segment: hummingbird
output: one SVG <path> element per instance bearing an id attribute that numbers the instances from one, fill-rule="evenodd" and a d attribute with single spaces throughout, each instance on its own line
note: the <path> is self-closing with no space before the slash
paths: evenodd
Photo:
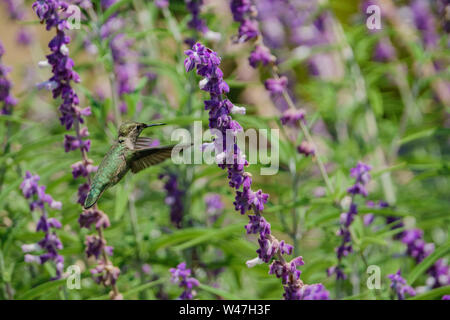
<path id="1" fill-rule="evenodd" d="M 125 122 L 120 125 L 117 141 L 114 142 L 100 164 L 91 184 L 91 187 L 84 204 L 85 209 L 91 208 L 98 200 L 106 189 L 118 183 L 131 168 L 132 173 L 136 173 L 150 166 L 158 164 L 171 157 L 172 151 L 175 147 L 182 149 L 187 146 L 179 145 L 160 146 L 150 147 L 152 139 L 145 137 L 138 137 L 145 128 L 164 125 L 164 123 L 147 124 L 136 122 Z"/>

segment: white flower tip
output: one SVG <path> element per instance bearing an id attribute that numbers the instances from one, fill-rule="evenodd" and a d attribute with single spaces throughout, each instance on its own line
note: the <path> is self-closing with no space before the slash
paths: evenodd
<path id="1" fill-rule="evenodd" d="M 245 107 L 239 107 L 234 105 L 231 110 L 231 113 L 236 114 L 240 114 L 245 115 L 246 111 Z"/>
<path id="2" fill-rule="evenodd" d="M 46 68 L 50 67 L 50 65 L 48 61 L 49 60 L 42 60 L 44 61 L 39 61 L 38 63 L 38 67 L 41 68 Z"/>
<path id="3" fill-rule="evenodd" d="M 204 35 L 206 39 L 215 42 L 217 42 L 221 40 L 221 35 L 220 33 L 209 30 Z"/>
<path id="4" fill-rule="evenodd" d="M 258 257 L 255 258 L 247 261 L 246 260 L 246 264 L 248 268 L 251 268 L 259 264 L 261 264 L 264 262 Z"/>
<path id="5" fill-rule="evenodd" d="M 216 162 L 218 163 L 222 163 L 223 161 L 226 157 L 226 153 L 224 152 L 221 153 L 216 156 Z"/>
<path id="6" fill-rule="evenodd" d="M 66 57 L 69 53 L 69 50 L 67 46 L 64 43 L 62 46 L 61 44 L 60 50 L 61 54 L 66 55 Z"/>
<path id="7" fill-rule="evenodd" d="M 199 85 L 200 89 L 203 89 L 207 84 L 209 80 L 210 79 L 205 78 L 203 79 L 199 82 Z"/>
<path id="8" fill-rule="evenodd" d="M 50 206 L 52 209 L 61 210 L 62 206 L 62 203 L 59 201 L 52 201 L 51 205 Z"/>

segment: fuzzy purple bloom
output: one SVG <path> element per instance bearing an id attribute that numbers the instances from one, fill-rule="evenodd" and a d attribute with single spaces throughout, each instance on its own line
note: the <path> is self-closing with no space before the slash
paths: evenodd
<path id="1" fill-rule="evenodd" d="M 375 47 L 375 49 L 373 55 L 373 60 L 379 62 L 386 62 L 394 60 L 396 57 L 396 51 L 391 42 L 388 38 L 384 38 L 379 41 L 378 42 Z"/>
<path id="2" fill-rule="evenodd" d="M 265 66 L 271 63 L 275 63 L 276 59 L 275 56 L 272 55 L 270 51 L 266 46 L 262 45 L 256 45 L 254 49 L 251 53 L 249 57 L 249 64 L 254 68 L 255 68 L 260 64 L 264 65 Z"/>
<path id="3" fill-rule="evenodd" d="M 341 237 L 341 245 L 336 248 L 336 252 L 338 260 L 338 265 L 329 268 L 327 271 L 328 276 L 335 274 L 338 279 L 345 279 L 346 277 L 341 267 L 341 262 L 344 257 L 353 252 L 352 240 L 350 231 L 350 227 L 358 213 L 358 207 L 354 200 L 355 195 L 359 194 L 365 197 L 368 193 L 364 186 L 370 181 L 370 176 L 369 172 L 372 166 L 359 162 L 356 166 L 350 170 L 350 176 L 355 178 L 355 184 L 346 191 L 352 196 L 350 205 L 348 211 L 341 214 L 340 221 L 341 226 L 337 233 L 338 236 Z"/>
<path id="4" fill-rule="evenodd" d="M 61 202 L 56 201 L 49 195 L 45 193 L 45 186 L 38 186 L 39 176 L 37 175 L 32 175 L 28 170 L 20 187 L 25 198 L 27 199 L 31 199 L 30 208 L 32 211 L 37 210 L 41 212 L 41 215 L 37 223 L 36 230 L 37 232 L 41 231 L 45 233 L 44 238 L 35 244 L 27 244 L 22 246 L 22 251 L 27 253 L 41 250 L 45 250 L 45 253 L 38 255 L 25 254 L 25 262 L 36 262 L 42 264 L 48 261 L 54 261 L 56 268 L 56 277 L 51 280 L 62 278 L 64 263 L 64 258 L 57 251 L 63 249 L 62 243 L 53 229 L 60 229 L 62 225 L 59 220 L 53 218 L 49 218 L 45 206 L 46 202 L 50 208 L 60 210 L 61 208 Z"/>
<path id="5" fill-rule="evenodd" d="M 434 48 L 437 44 L 438 40 L 438 35 L 436 29 L 436 22 L 433 14 L 432 14 L 429 2 L 424 0 L 416 0 L 411 3 L 411 8 L 413 15 L 415 25 L 421 34 L 424 46 L 428 49 Z"/>
<path id="6" fill-rule="evenodd" d="M 272 94 L 281 94 L 287 87 L 288 81 L 287 77 L 283 76 L 278 79 L 267 79 L 265 82 L 265 88 Z"/>
<path id="7" fill-rule="evenodd" d="M 404 300 L 407 294 L 410 296 L 415 296 L 416 293 L 412 287 L 406 284 L 406 280 L 401 277 L 401 270 L 399 269 L 395 274 L 391 274 L 387 277 L 391 280 L 391 284 L 390 287 L 394 292 L 399 300 Z"/>
<path id="8" fill-rule="evenodd" d="M 166 190 L 167 195 L 165 199 L 165 203 L 170 207 L 170 221 L 175 227 L 179 229 L 182 227 L 182 223 L 184 211 L 184 206 L 183 202 L 184 192 L 179 188 L 178 179 L 177 175 L 171 174 L 161 174 L 158 179 L 163 179 L 167 177 L 167 179 L 164 185 L 164 189 Z"/>
<path id="9" fill-rule="evenodd" d="M 199 281 L 193 277 L 190 277 L 191 273 L 191 270 L 186 268 L 186 262 L 181 262 L 183 263 L 178 264 L 176 268 L 170 268 L 171 277 L 171 281 L 179 286 L 179 287 L 185 289 L 179 297 L 179 299 L 184 300 L 192 300 L 196 293 L 192 288 L 199 286 Z"/>
<path id="10" fill-rule="evenodd" d="M 219 194 L 210 194 L 204 197 L 206 208 L 206 214 L 210 223 L 214 223 L 223 212 L 224 207 L 224 203 L 222 202 L 221 197 Z"/>
<path id="11" fill-rule="evenodd" d="M 216 157 L 219 167 L 228 171 L 229 185 L 237 191 L 234 203 L 235 210 L 243 214 L 249 211 L 253 211 L 254 215 L 249 215 L 249 222 L 245 227 L 248 234 L 259 234 L 258 242 L 259 247 L 256 251 L 258 257 L 246 262 L 249 267 L 262 262 L 269 263 L 275 255 L 291 254 L 294 248 L 283 241 L 279 242 L 271 233 L 270 225 L 261 215 L 268 200 L 268 195 L 259 190 L 255 192 L 251 190 L 252 184 L 251 175 L 244 170 L 248 163 L 237 145 L 235 133 L 244 130 L 236 121 L 231 118 L 233 111 L 239 110 L 224 96 L 230 89 L 223 79 L 223 73 L 219 67 L 221 60 L 215 52 L 199 43 L 195 43 L 191 50 L 184 51 L 187 56 L 184 63 L 187 72 L 196 69 L 197 74 L 204 78 L 200 83 L 200 88 L 209 93 L 210 99 L 205 101 L 205 109 L 209 111 L 209 127 L 220 131 L 222 141 L 213 140 L 216 148 Z M 300 279 L 300 272 L 296 267 L 303 264 L 302 257 L 294 258 L 289 264 L 283 264 L 278 260 L 274 260 L 270 272 L 286 280 L 285 293 L 285 299 L 293 299 L 299 297 L 293 293 L 303 285 Z M 245 4 L 245 1 L 232 1 L 231 7 L 234 13 L 239 14 L 240 6 Z M 231 138 L 233 142 L 231 148 L 226 140 Z M 225 158 L 232 161 L 223 162 Z M 287 273 L 289 280 L 285 279 Z"/>
<path id="12" fill-rule="evenodd" d="M 0 43 L 0 107 L 1 105 L 0 114 L 8 115 L 12 113 L 12 107 L 17 104 L 17 100 L 12 96 L 11 91 L 12 85 L 10 81 L 7 77 L 8 73 L 9 73 L 11 69 L 1 64 L 1 60 L 3 55 L 4 55 L 5 51 L 1 42 Z"/>
<path id="13" fill-rule="evenodd" d="M 185 0 L 187 10 L 191 13 L 191 18 L 188 22 L 188 27 L 192 29 L 196 30 L 202 33 L 206 33 L 208 31 L 208 27 L 206 25 L 205 21 L 200 18 L 200 14 L 201 8 L 204 5 L 203 0 Z"/>
<path id="14" fill-rule="evenodd" d="M 169 6 L 169 0 L 155 0 L 155 6 L 161 9 L 166 8 Z"/>

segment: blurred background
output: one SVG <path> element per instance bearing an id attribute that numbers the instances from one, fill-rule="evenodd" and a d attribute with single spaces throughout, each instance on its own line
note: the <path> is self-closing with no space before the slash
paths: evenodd
<path id="1" fill-rule="evenodd" d="M 294 245 L 294 256 L 303 256 L 301 280 L 307 284 L 323 283 L 333 299 L 393 299 L 387 276 L 400 270 L 419 298 L 439 299 L 450 292 L 450 276 L 446 263 L 449 253 L 449 127 L 450 123 L 449 48 L 449 1 L 352 1 L 255 0 L 261 40 L 277 59 L 277 71 L 288 79 L 287 91 L 297 107 L 305 111 L 307 124 L 334 190 L 329 192 L 317 166 L 317 157 L 297 152 L 305 136 L 298 127 L 285 125 L 279 119 L 289 107 L 280 95 L 268 93 L 263 83 L 273 75 L 266 67 L 251 68 L 248 58 L 255 44 L 236 40 L 240 23 L 234 21 L 229 1 L 199 0 L 197 12 L 183 1 L 170 1 L 168 7 L 155 1 L 75 1 L 70 2 L 82 8 L 81 30 L 70 30 L 69 54 L 82 81 L 72 84 L 83 108 L 90 106 L 92 114 L 85 121 L 91 143 L 89 157 L 97 166 L 117 135 L 117 125 L 123 120 L 164 121 L 169 125 L 143 133 L 167 145 L 175 128 L 191 129 L 192 121 L 201 120 L 206 131 L 209 119 L 203 103 L 209 96 L 197 87 L 201 78 L 184 70 L 184 52 L 197 40 L 213 49 L 222 59 L 220 67 L 230 88 L 228 99 L 247 110 L 245 115 L 232 115 L 246 129 L 280 129 L 280 171 L 274 176 L 260 176 L 261 163 L 249 166 L 255 190 L 261 189 L 270 195 L 263 214 L 277 238 Z M 51 69 L 37 66 L 50 52 L 48 45 L 56 30 L 47 31 L 31 8 L 33 1 L 0 0 L 0 39 L 5 51 L 0 63 L 11 68 L 12 95 L 18 100 L 11 113 L 0 116 L 0 247 L 0 299 L 107 299 L 110 288 L 96 284 L 89 270 L 96 266 L 96 258 L 85 256 L 86 236 L 95 234 L 94 228 L 80 228 L 78 220 L 83 208 L 77 203 L 77 191 L 84 178 L 74 179 L 71 166 L 82 159 L 79 152 L 64 152 L 64 134 L 70 134 L 58 120 L 60 100 L 36 86 L 52 77 Z M 227 172 L 214 165 L 175 165 L 169 161 L 134 175 L 128 174 L 118 185 L 105 192 L 98 205 L 111 222 L 102 235 L 113 248 L 112 263 L 121 270 L 116 284 L 125 299 L 176 299 L 183 290 L 171 282 L 169 269 L 184 261 L 201 286 L 195 288 L 195 299 L 282 299 L 283 291 L 281 280 L 270 274 L 267 263 L 248 268 L 245 262 L 256 257 L 257 238 L 244 232 L 248 219 L 234 210 L 234 191 L 226 184 Z M 67 289 L 66 279 L 51 281 L 56 274 L 55 263 L 25 263 L 23 245 L 39 242 L 44 233 L 35 231 L 40 212 L 31 209 L 20 188 L 26 170 L 40 176 L 39 185 L 46 185 L 46 193 L 62 203 L 62 210 L 48 209 L 48 216 L 58 218 L 62 225 L 56 232 L 63 246 L 58 253 L 64 257 L 64 268 L 75 264 L 81 269 L 81 289 Z M 352 226 L 353 253 L 344 258 L 345 281 L 327 275 L 327 269 L 337 264 L 335 248 L 339 246 L 339 217 L 351 200 L 346 190 L 355 183 L 349 172 L 360 160 L 372 166 L 367 197 L 355 197 L 360 210 Z M 422 229 L 421 241 L 434 247 L 433 257 L 424 264 L 410 252 L 403 231 Z M 381 289 L 372 291 L 366 286 L 368 265 L 381 267 Z M 369 30 L 366 9 L 371 3 L 380 7 L 381 29 Z M 198 31 L 189 23 L 194 16 L 204 21 L 209 32 Z M 440 265 L 441 284 L 429 271 L 436 263 Z M 402 222 L 402 228 L 393 228 L 392 221 Z"/>

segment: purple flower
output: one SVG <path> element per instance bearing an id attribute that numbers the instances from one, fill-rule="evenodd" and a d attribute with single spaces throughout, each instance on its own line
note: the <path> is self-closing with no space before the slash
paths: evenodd
<path id="1" fill-rule="evenodd" d="M 429 1 L 421 0 L 416 0 L 411 3 L 411 8 L 413 15 L 414 20 L 414 24 L 421 34 L 425 48 L 429 49 L 433 48 L 437 45 L 438 39 L 438 35 L 436 31 L 436 24 L 435 19 L 430 9 Z"/>
<path id="2" fill-rule="evenodd" d="M 305 113 L 303 109 L 294 110 L 290 109 L 289 109 L 285 111 L 280 119 L 283 125 L 287 125 L 293 127 L 299 127 L 299 121 L 304 121 L 305 117 Z M 266 81 L 273 80 L 271 79 L 270 79 Z"/>
<path id="3" fill-rule="evenodd" d="M 224 208 L 224 204 L 221 199 L 221 196 L 218 194 L 210 194 L 204 197 L 206 208 L 206 213 L 210 222 L 214 223 L 222 213 Z"/>
<path id="4" fill-rule="evenodd" d="M 63 249 L 62 243 L 56 234 L 52 229 L 59 229 L 63 226 L 58 219 L 48 217 L 45 207 L 46 202 L 50 208 L 61 210 L 61 202 L 56 201 L 49 195 L 45 193 L 45 186 L 38 186 L 39 176 L 37 175 L 33 175 L 27 171 L 20 187 L 25 198 L 31 200 L 30 205 L 31 211 L 38 210 L 42 213 L 37 223 L 36 230 L 37 232 L 41 231 L 45 233 L 44 238 L 34 244 L 23 245 L 22 248 L 23 252 L 31 252 L 43 249 L 45 252 L 38 256 L 27 254 L 25 256 L 25 262 L 31 263 L 32 262 L 43 264 L 48 261 L 54 261 L 56 268 L 56 277 L 53 279 L 58 279 L 62 276 L 64 259 L 57 251 Z"/>
<path id="5" fill-rule="evenodd" d="M 402 232 L 401 236 L 401 240 L 407 247 L 406 253 L 416 261 L 416 263 L 420 263 L 422 261 L 434 251 L 435 247 L 433 243 L 426 243 L 423 238 L 423 231 L 419 229 L 410 229 Z M 443 259 L 439 259 L 429 268 L 427 270 L 427 274 L 430 276 L 426 283 L 431 287 L 436 288 L 450 284 L 450 268 L 447 263 L 447 261 Z"/>
<path id="6" fill-rule="evenodd" d="M 157 7 L 161 9 L 166 8 L 169 6 L 169 0 L 155 0 L 155 2 L 154 2 Z"/>
<path id="7" fill-rule="evenodd" d="M 84 163 L 84 161 L 79 161 L 73 164 L 72 165 L 72 174 L 74 179 L 78 178 L 80 176 L 87 177 L 90 173 L 95 172 L 97 171 L 98 167 L 99 166 L 93 166 L 91 161 L 86 162 L 88 163 Z"/>
<path id="8" fill-rule="evenodd" d="M 202 33 L 204 33 L 208 32 L 208 26 L 207 28 L 205 21 L 200 18 L 200 14 L 201 8 L 203 5 L 203 0 L 185 0 L 187 10 L 192 14 L 191 18 L 188 22 L 188 27 L 192 29 L 196 30 Z"/>
<path id="9" fill-rule="evenodd" d="M 365 197 L 368 193 L 364 186 L 370 181 L 370 174 L 368 173 L 371 169 L 371 166 L 358 161 L 358 165 L 350 170 L 350 176 L 355 178 L 355 184 L 346 190 L 352 197 L 348 212 L 341 213 L 340 220 L 341 227 L 336 234 L 341 237 L 341 244 L 336 249 L 336 253 L 338 260 L 338 265 L 327 269 L 328 276 L 335 274 L 338 279 L 346 279 L 341 265 L 341 261 L 344 257 L 353 252 L 351 233 L 349 229 L 355 217 L 358 213 L 358 209 L 357 205 L 354 201 L 355 195 L 359 194 Z"/>
<path id="10" fill-rule="evenodd" d="M 106 228 L 110 226 L 110 223 L 109 218 L 105 213 L 100 210 L 96 209 L 89 209 L 91 210 L 86 210 L 81 213 L 79 218 L 78 221 L 81 228 L 85 228 L 89 229 L 92 224 L 95 224 L 96 229 L 102 228 Z"/>
<path id="11" fill-rule="evenodd" d="M 161 174 L 158 179 L 168 178 L 164 185 L 164 189 L 166 190 L 167 195 L 165 199 L 165 203 L 170 207 L 170 220 L 175 227 L 179 229 L 182 227 L 182 223 L 184 211 L 184 203 L 183 205 L 184 192 L 179 189 L 178 182 L 178 177 L 174 174 Z"/>
<path id="12" fill-rule="evenodd" d="M 1 64 L 1 60 L 3 55 L 4 55 L 5 51 L 1 42 L 0 43 L 0 107 L 1 105 L 0 114 L 8 115 L 12 113 L 12 107 L 17 104 L 16 99 L 12 96 L 11 91 L 12 85 L 7 76 L 11 69 Z"/>
<path id="13" fill-rule="evenodd" d="M 280 94 L 285 90 L 286 90 L 288 82 L 287 78 L 284 76 L 283 76 L 278 79 L 267 79 L 265 82 L 265 86 L 268 91 L 273 94 Z"/>
<path id="14" fill-rule="evenodd" d="M 379 62 L 386 62 L 394 60 L 396 57 L 396 51 L 391 42 L 388 38 L 384 38 L 377 42 L 373 55 L 373 60 Z"/>
<path id="15" fill-rule="evenodd" d="M 262 45 L 256 45 L 254 50 L 251 53 L 249 57 L 249 63 L 252 67 L 256 68 L 260 63 L 265 66 L 271 63 L 275 63 L 276 59 L 270 52 L 270 51 L 266 46 Z"/>
<path id="16" fill-rule="evenodd" d="M 441 297 L 443 298 L 440 300 L 450 300 L 450 295 L 445 295 Z"/>
<path id="17" fill-rule="evenodd" d="M 258 23 L 255 19 L 256 15 L 256 11 L 250 0 L 232 0 L 230 4 L 230 8 L 232 12 L 234 20 L 240 23 L 237 39 L 237 42 L 245 42 L 255 38 L 259 35 Z"/>
<path id="18" fill-rule="evenodd" d="M 315 151 L 313 146 L 307 141 L 305 140 L 306 141 L 302 141 L 302 142 L 297 148 L 297 152 L 306 156 L 306 157 L 310 155 L 315 155 Z"/>
<path id="19" fill-rule="evenodd" d="M 171 281 L 179 286 L 179 287 L 185 289 L 179 297 L 179 299 L 184 300 L 192 300 L 196 293 L 192 288 L 199 286 L 199 281 L 191 276 L 191 270 L 186 268 L 186 263 L 182 262 L 175 268 L 170 268 L 171 277 Z"/>
<path id="20" fill-rule="evenodd" d="M 261 216 L 268 199 L 268 195 L 259 190 L 255 192 L 251 190 L 252 184 L 251 174 L 245 172 L 245 167 L 249 165 L 237 144 L 235 135 L 231 135 L 233 140 L 231 148 L 227 142 L 229 131 L 236 132 L 243 129 L 238 122 L 232 119 L 231 114 L 236 108 L 224 95 L 230 90 L 223 78 L 223 73 L 219 67 L 221 60 L 215 52 L 199 43 L 195 43 L 191 50 L 184 51 L 187 56 L 184 63 L 187 72 L 195 69 L 197 74 L 203 77 L 199 85 L 201 89 L 209 93 L 209 100 L 205 100 L 205 109 L 209 111 L 209 128 L 221 131 L 223 141 L 221 145 L 213 143 L 216 147 L 216 159 L 219 167 L 228 171 L 229 186 L 236 190 L 234 205 L 236 210 L 244 214 L 248 211 L 253 211 L 254 215 L 249 215 L 249 222 L 245 227 L 248 234 L 259 234 L 258 242 L 259 247 L 256 251 L 258 257 L 246 262 L 249 267 L 262 262 L 269 263 L 275 255 L 292 254 L 293 247 L 283 241 L 279 242 L 271 233 L 270 224 Z M 303 264 L 301 257 L 293 260 L 289 265 L 285 265 L 278 260 L 272 262 L 270 272 L 287 281 L 286 274 L 290 280 L 289 285 L 285 287 L 286 292 L 301 287 L 300 272 L 296 266 Z M 233 13 L 237 15 L 247 2 L 243 1 L 232 1 L 231 6 Z M 298 298 L 293 294 L 286 294 L 285 299 Z M 218 149 L 220 145 L 223 149 Z"/>
<path id="21" fill-rule="evenodd" d="M 404 280 L 401 276 L 401 270 L 399 269 L 395 274 L 391 274 L 387 277 L 391 280 L 391 284 L 390 287 L 394 292 L 399 300 L 404 300 L 407 294 L 411 296 L 415 296 L 416 293 L 412 287 L 406 284 L 406 280 Z"/>
<path id="22" fill-rule="evenodd" d="M 365 216 L 364 214 L 363 221 L 364 225 L 367 226 L 371 225 L 374 220 L 375 216 L 374 214 L 366 214 Z"/>
<path id="23" fill-rule="evenodd" d="M 303 286 L 300 290 L 299 294 L 300 296 L 300 300 L 329 300 L 329 293 L 322 284 L 318 283 L 320 284 L 307 285 Z"/>
<path id="24" fill-rule="evenodd" d="M 107 286 L 115 285 L 116 282 L 120 274 L 120 269 L 114 266 L 110 263 L 106 263 L 102 260 L 100 260 L 98 264 L 95 268 L 90 270 L 91 274 L 94 276 L 94 280 L 98 283 Z M 120 294 L 116 296 L 113 296 L 113 298 L 118 299 L 122 298 Z"/>
<path id="25" fill-rule="evenodd" d="M 90 236 L 89 234 L 86 238 L 85 242 L 86 248 L 86 253 L 87 257 L 93 256 L 97 259 L 99 258 L 106 246 L 106 244 L 105 240 L 96 235 Z"/>

